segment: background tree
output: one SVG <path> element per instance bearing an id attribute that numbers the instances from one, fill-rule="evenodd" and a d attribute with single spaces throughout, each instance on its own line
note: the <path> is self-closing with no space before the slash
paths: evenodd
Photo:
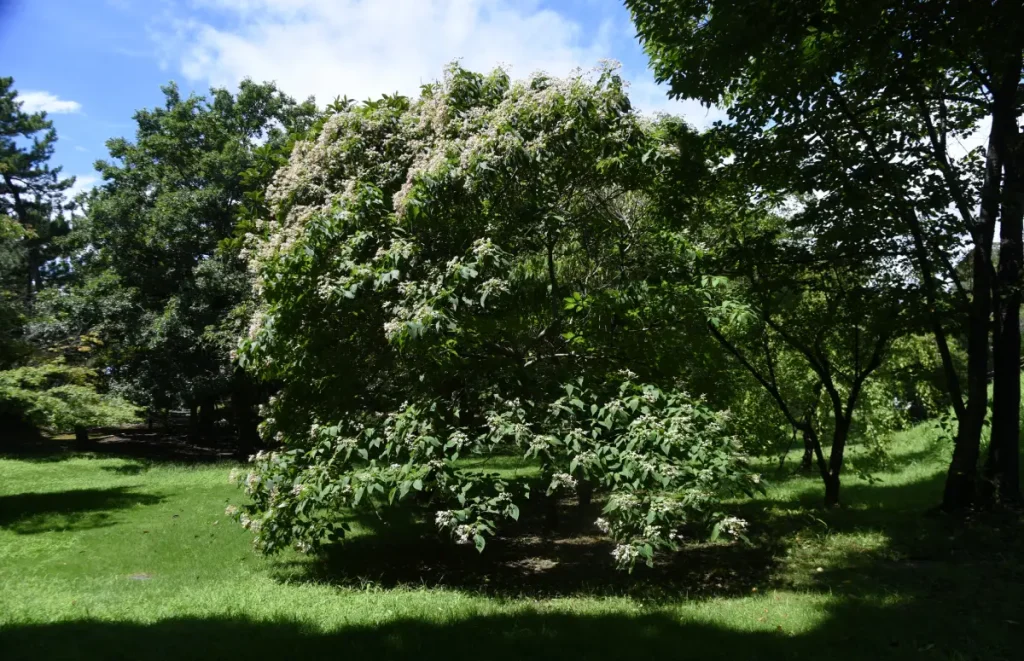
<path id="1" fill-rule="evenodd" d="M 931 326 L 943 362 L 949 395 L 959 424 L 944 502 L 951 509 L 974 502 L 981 434 L 987 410 L 987 371 L 994 276 L 990 251 L 1002 194 L 1018 195 L 1005 189 L 1006 145 L 1014 143 L 1020 107 L 1020 2 L 959 2 L 907 3 L 891 0 L 866 2 L 659 0 L 632 0 L 628 3 L 659 79 L 669 82 L 674 95 L 727 105 L 732 122 L 728 132 L 740 161 L 768 191 L 783 191 L 814 201 L 818 210 L 833 209 L 831 215 L 816 214 L 820 240 L 841 241 L 850 255 L 900 253 L 911 259 L 932 315 Z M 1006 377 L 999 379 L 996 396 L 1018 401 L 999 406 L 993 428 L 1006 429 L 992 447 L 1008 457 L 1016 452 L 1019 395 Z M 957 160 L 948 149 L 956 138 L 972 131 L 986 114 L 995 118 L 983 165 L 976 154 Z M 965 290 L 949 259 L 967 237 L 974 257 L 970 291 Z M 968 341 L 966 378 L 957 372 L 949 337 L 963 329 Z M 1017 464 L 999 459 L 1004 499 L 1016 499 Z M 1019 342 L 1001 342 L 999 365 L 1018 365 Z M 1018 280 L 1013 259 L 1007 261 L 1006 282 Z M 1018 309 L 1000 294 L 1001 306 Z M 1018 234 L 1010 217 L 1010 236 Z"/>
<path id="2" fill-rule="evenodd" d="M 76 431 L 80 440 L 87 441 L 86 427 L 102 424 L 116 424 L 135 420 L 135 410 L 123 400 L 103 393 L 103 382 L 87 367 L 68 365 L 63 358 L 34 343 L 27 326 L 35 311 L 37 294 L 55 279 L 49 276 L 62 270 L 51 263 L 61 248 L 57 240 L 70 230 L 64 193 L 75 180 L 59 178 L 60 168 L 52 168 L 49 163 L 58 136 L 44 113 L 25 114 L 9 77 L 0 79 L 0 247 L 0 422 L 6 439 L 33 434 L 41 427 L 53 432 Z M 75 336 L 74 345 L 78 353 L 92 348 Z"/>
<path id="3" fill-rule="evenodd" d="M 214 88 L 209 97 L 182 97 L 174 84 L 164 88 L 165 106 L 137 112 L 135 142 L 118 138 L 108 142 L 111 159 L 96 163 L 104 182 L 89 196 L 87 213 L 77 239 L 81 248 L 73 258 L 78 284 L 54 293 L 47 301 L 45 322 L 39 325 L 39 334 L 51 340 L 88 333 L 101 339 L 103 361 L 112 371 L 112 381 L 117 390 L 154 412 L 183 405 L 192 410 L 193 433 L 211 431 L 219 401 L 226 396 L 233 398 L 235 417 L 247 444 L 255 441 L 255 419 L 251 412 L 258 394 L 252 381 L 233 366 L 230 354 L 243 327 L 244 312 L 235 311 L 248 300 L 249 284 L 236 235 L 259 201 L 273 169 L 290 148 L 293 137 L 307 131 L 319 113 L 311 100 L 298 104 L 271 85 L 244 81 L 236 94 Z"/>
<path id="4" fill-rule="evenodd" d="M 716 224 L 721 230 L 718 249 L 705 260 L 710 271 L 708 330 L 770 395 L 791 426 L 801 432 L 808 455 L 812 456 L 825 484 L 825 504 L 837 505 L 846 448 L 857 409 L 869 379 L 881 367 L 892 341 L 903 332 L 908 307 L 906 288 L 882 265 L 868 261 L 850 262 L 833 253 L 831 246 L 786 230 L 784 219 L 768 217 L 753 220 L 745 213 L 740 222 Z M 818 414 L 824 396 L 825 414 Z"/>
<path id="5" fill-rule="evenodd" d="M 61 168 L 49 166 L 57 138 L 56 131 L 44 112 L 25 113 L 14 89 L 12 78 L 0 78 L 0 211 L 20 225 L 23 231 L 19 247 L 22 276 L 21 288 L 26 299 L 31 302 L 37 290 L 44 286 L 42 270 L 55 256 L 54 239 L 67 233 L 69 226 L 63 213 L 65 205 L 64 193 L 74 184 L 74 178 L 60 178 Z"/>

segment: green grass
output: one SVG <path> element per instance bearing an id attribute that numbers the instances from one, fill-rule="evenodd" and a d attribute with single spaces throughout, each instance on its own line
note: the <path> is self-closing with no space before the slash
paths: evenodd
<path id="1" fill-rule="evenodd" d="M 223 516 L 224 505 L 240 496 L 227 481 L 229 463 L 194 467 L 85 456 L 58 456 L 47 459 L 0 458 L 0 659 L 220 659 L 224 658 L 625 659 L 648 653 L 674 659 L 1019 659 L 1024 626 L 1024 573 L 1019 519 L 1004 516 L 955 519 L 925 512 L 938 501 L 947 451 L 924 426 L 895 439 L 892 469 L 875 473 L 875 484 L 852 476 L 844 481 L 844 507 L 830 512 L 817 508 L 822 489 L 815 477 L 779 477 L 766 465 L 771 484 L 768 497 L 733 505 L 753 522 L 756 547 L 696 546 L 657 570 L 640 569 L 630 579 L 611 572 L 605 546 L 575 547 L 562 537 L 493 546 L 480 558 L 467 549 L 429 543 L 403 527 L 364 523 L 329 563 L 291 555 L 268 559 L 252 554 L 246 533 Z M 542 556 L 546 563 L 516 564 L 515 555 Z M 516 473 L 515 463 L 496 467 Z"/>

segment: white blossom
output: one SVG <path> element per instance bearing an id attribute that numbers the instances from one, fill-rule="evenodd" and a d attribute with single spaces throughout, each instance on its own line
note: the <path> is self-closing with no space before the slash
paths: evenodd
<path id="1" fill-rule="evenodd" d="M 474 530 L 471 526 L 463 524 L 458 526 L 455 530 L 455 535 L 456 543 L 462 545 L 466 545 L 471 543 Z"/>
<path id="2" fill-rule="evenodd" d="M 435 516 L 435 523 L 439 529 L 448 529 L 452 527 L 457 520 L 456 514 L 450 510 L 445 510 L 441 511 L 438 511 Z"/>
<path id="3" fill-rule="evenodd" d="M 748 522 L 741 518 L 729 516 L 731 517 L 725 517 L 719 524 L 721 531 L 726 534 L 733 536 L 737 536 L 747 529 L 748 525 Z"/>
<path id="4" fill-rule="evenodd" d="M 552 482 L 552 488 L 565 488 L 573 491 L 577 486 L 577 480 L 568 473 L 557 473 L 553 475 Z"/>
<path id="5" fill-rule="evenodd" d="M 639 549 L 632 545 L 622 544 L 615 547 L 612 552 L 612 555 L 616 562 L 622 565 L 627 565 L 632 563 L 639 555 Z"/>

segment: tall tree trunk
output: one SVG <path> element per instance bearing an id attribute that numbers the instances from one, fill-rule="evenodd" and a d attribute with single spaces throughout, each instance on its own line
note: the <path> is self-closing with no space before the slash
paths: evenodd
<path id="1" fill-rule="evenodd" d="M 995 307 L 995 329 L 993 341 L 993 355 L 994 371 L 991 439 L 986 467 L 987 482 L 996 487 L 992 495 L 1002 503 L 1020 502 L 1019 438 L 1020 434 L 1020 377 L 1021 343 L 1020 320 L 1022 269 L 1024 261 L 1024 174 L 1021 170 L 1021 149 L 1019 133 L 1015 124 L 1007 132 L 1012 131 L 1013 145 L 1005 163 L 1005 178 L 1000 234 L 1000 245 Z"/>
<path id="2" fill-rule="evenodd" d="M 199 409 L 199 427 L 200 435 L 205 438 L 211 438 L 215 432 L 216 412 L 216 398 L 212 397 L 205 397 L 202 402 Z"/>
<path id="3" fill-rule="evenodd" d="M 86 450 L 91 449 L 92 446 L 88 429 L 84 426 L 78 425 L 74 427 L 75 437 L 75 441 L 76 449 L 81 450 Z"/>
<path id="4" fill-rule="evenodd" d="M 191 440 L 197 440 L 199 436 L 199 429 L 198 404 L 194 403 L 190 404 L 188 423 L 188 438 Z"/>
<path id="5" fill-rule="evenodd" d="M 245 377 L 237 377 L 231 393 L 231 406 L 237 435 L 238 451 L 239 456 L 244 458 L 252 454 L 260 442 L 257 416 L 253 409 L 256 404 L 256 395 L 255 390 Z"/>
<path id="6" fill-rule="evenodd" d="M 1002 173 L 1001 151 L 998 146 L 999 130 L 994 122 L 987 150 L 979 226 L 974 233 L 974 248 L 972 252 L 972 298 L 969 309 L 968 320 L 967 406 L 964 415 L 960 416 L 952 460 L 947 474 L 942 506 L 946 510 L 961 509 L 973 505 L 976 497 L 978 461 L 980 453 L 980 440 L 988 406 L 987 386 L 990 318 L 992 306 L 992 274 L 991 249 L 996 219 L 999 211 L 999 195 Z"/>

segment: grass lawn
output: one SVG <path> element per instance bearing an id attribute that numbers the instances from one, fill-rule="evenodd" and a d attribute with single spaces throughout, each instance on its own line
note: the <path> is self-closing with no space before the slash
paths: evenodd
<path id="1" fill-rule="evenodd" d="M 634 659 L 646 654 L 673 659 L 1024 659 L 1024 572 L 1020 518 L 977 516 L 963 520 L 924 512 L 938 501 L 947 453 L 926 426 L 900 436 L 895 443 L 896 469 L 877 472 L 874 484 L 851 475 L 845 480 L 843 509 L 819 510 L 821 486 L 810 476 L 776 480 L 767 497 L 734 505 L 753 525 L 756 547 L 696 545 L 656 570 L 639 569 L 631 579 L 611 571 L 607 546 L 582 527 L 583 537 L 521 534 L 492 544 L 481 558 L 470 549 L 440 545 L 404 526 L 362 522 L 355 537 L 327 561 L 293 555 L 262 559 L 251 552 L 247 533 L 223 516 L 224 506 L 241 496 L 226 480 L 231 463 L 187 466 L 94 455 L 58 455 L 42 458 L 0 457 L 0 660 L 33 659 L 421 658 L 426 659 Z"/>

